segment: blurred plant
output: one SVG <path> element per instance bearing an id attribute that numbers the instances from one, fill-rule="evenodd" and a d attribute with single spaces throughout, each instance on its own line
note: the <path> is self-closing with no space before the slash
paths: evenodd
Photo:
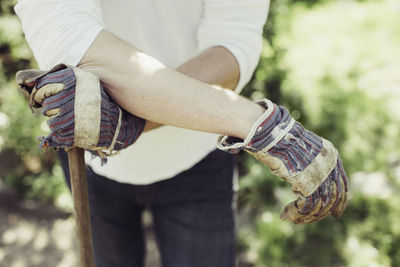
<path id="1" fill-rule="evenodd" d="M 306 127 L 331 140 L 339 150 L 347 172 L 352 178 L 352 196 L 346 213 L 339 219 L 328 218 L 316 224 L 297 226 L 280 221 L 278 213 L 284 205 L 294 198 L 288 187 L 273 181 L 277 179 L 257 163 L 249 161 L 247 155 L 241 155 L 247 163 L 240 183 L 241 187 L 239 202 L 243 215 L 252 217 L 250 225 L 244 228 L 239 236 L 247 263 L 259 266 L 399 266 L 400 241 L 399 228 L 395 222 L 400 220 L 399 177 L 393 177 L 390 163 L 400 159 L 400 110 L 400 55 L 397 50 L 400 45 L 400 19 L 391 1 L 272 1 L 270 18 L 265 30 L 265 42 L 260 63 L 250 84 L 244 92 L 253 99 L 259 99 L 265 96 L 288 107 L 294 117 L 302 122 Z"/>
<path id="2" fill-rule="evenodd" d="M 39 114 L 32 114 L 22 94 L 17 90 L 17 86 L 14 81 L 14 77 L 17 70 L 35 67 L 31 52 L 24 39 L 19 20 L 15 15 L 12 8 L 16 1 L 0 1 L 0 8 L 0 180 L 16 189 L 20 197 L 44 201 L 54 201 L 61 193 L 66 191 L 61 170 L 54 166 L 56 159 L 55 153 L 41 153 L 37 147 L 38 143 L 37 137 L 44 134 L 48 127 Z"/>

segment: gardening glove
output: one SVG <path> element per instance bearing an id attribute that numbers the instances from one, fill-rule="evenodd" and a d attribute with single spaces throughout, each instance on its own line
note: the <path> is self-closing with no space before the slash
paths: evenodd
<path id="1" fill-rule="evenodd" d="M 43 115 L 49 118 L 47 122 L 51 131 L 48 136 L 41 139 L 40 148 L 52 147 L 57 149 L 62 148 L 80 147 L 95 152 L 103 159 L 114 152 L 127 147 L 136 141 L 144 129 L 145 120 L 127 112 L 111 101 L 104 89 L 97 76 L 85 70 L 75 67 L 70 67 L 60 64 L 49 71 L 27 70 L 19 71 L 16 75 L 16 80 L 22 91 L 28 99 L 31 108 L 42 108 Z"/>
<path id="2" fill-rule="evenodd" d="M 265 113 L 254 123 L 247 138 L 243 140 L 227 136 L 220 136 L 217 148 L 235 154 L 242 150 L 245 150 L 269 167 L 274 174 L 288 182 L 292 185 L 292 190 L 299 195 L 298 199 L 288 204 L 281 214 L 281 219 L 291 221 L 297 224 L 315 222 L 331 214 L 335 217 L 339 217 L 345 208 L 347 201 L 348 181 L 337 151 L 330 142 L 305 129 L 300 123 L 295 121 L 284 107 L 275 105 L 270 101 L 265 99 L 257 103 L 266 108 Z"/>

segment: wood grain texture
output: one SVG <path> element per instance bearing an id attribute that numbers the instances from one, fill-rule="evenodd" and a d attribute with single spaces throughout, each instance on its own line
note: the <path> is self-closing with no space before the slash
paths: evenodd
<path id="1" fill-rule="evenodd" d="M 85 162 L 84 161 L 84 150 L 80 148 L 73 148 L 68 151 L 69 166 L 71 183 L 71 184 L 75 213 L 78 242 L 78 246 L 80 258 L 81 267 L 94 267 L 94 261 L 92 245 L 92 238 L 91 231 L 89 207 L 87 186 Z"/>

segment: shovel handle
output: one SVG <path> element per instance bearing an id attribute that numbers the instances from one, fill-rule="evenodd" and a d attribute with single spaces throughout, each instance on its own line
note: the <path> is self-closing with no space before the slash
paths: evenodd
<path id="1" fill-rule="evenodd" d="M 81 267 L 94 267 L 94 261 L 92 245 L 92 239 L 89 206 L 85 164 L 84 157 L 84 150 L 80 148 L 71 148 L 68 152 L 69 167 L 71 184 L 75 213 L 76 224 L 78 244 L 78 248 L 80 257 L 80 263 Z"/>

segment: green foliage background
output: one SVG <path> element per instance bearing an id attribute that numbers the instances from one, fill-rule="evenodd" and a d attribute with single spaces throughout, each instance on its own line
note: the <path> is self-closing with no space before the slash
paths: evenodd
<path id="1" fill-rule="evenodd" d="M 351 180 L 351 196 L 347 210 L 340 219 L 329 218 L 319 223 L 302 226 L 296 226 L 279 220 L 279 213 L 286 203 L 295 199 L 287 185 L 274 177 L 265 167 L 246 155 L 241 155 L 239 162 L 241 176 L 239 198 L 240 224 L 239 241 L 239 259 L 244 266 L 400 266 L 400 153 L 400 2 L 388 0 L 374 1 L 312 1 L 276 0 L 271 3 L 271 11 L 264 32 L 264 46 L 260 62 L 252 80 L 243 93 L 253 99 L 268 97 L 276 102 L 289 107 L 293 116 L 302 122 L 306 127 L 331 140 L 339 150 Z M 0 5 L 0 182 L 14 187 L 23 198 L 60 203 L 68 202 L 68 194 L 62 179 L 62 172 L 53 153 L 41 153 L 34 144 L 38 144 L 36 138 L 48 131 L 46 124 L 39 115 L 31 113 L 13 81 L 14 73 L 19 69 L 35 67 L 32 55 L 24 40 L 19 23 L 12 8 L 15 1 L 1 0 Z"/>
<path id="2" fill-rule="evenodd" d="M 57 202 L 61 204 L 68 202 L 68 191 L 65 186 L 61 167 L 57 163 L 56 153 L 43 153 L 39 151 L 37 137 L 44 135 L 48 132 L 47 124 L 39 113 L 32 114 L 23 96 L 17 89 L 14 79 L 17 70 L 36 67 L 31 51 L 25 41 L 19 20 L 13 11 L 13 7 L 16 1 L 12 0 L 0 0 L 0 184 L 5 183 L 16 189 L 21 198 L 40 201 Z"/>

